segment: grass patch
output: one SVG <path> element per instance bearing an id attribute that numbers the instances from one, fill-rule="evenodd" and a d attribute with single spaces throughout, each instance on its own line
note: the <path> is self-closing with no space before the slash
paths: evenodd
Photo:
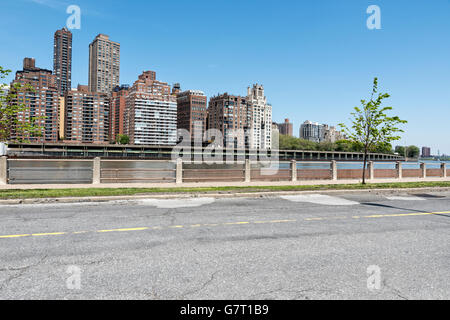
<path id="1" fill-rule="evenodd" d="M 59 189 L 41 189 L 19 190 L 15 189 L 7 190 L 0 190 L 0 199 L 24 199 L 47 198 L 77 197 L 114 196 L 149 195 L 156 194 L 169 194 L 192 193 L 200 194 L 215 193 L 233 193 L 283 191 L 298 191 L 355 190 L 401 188 L 421 188 L 450 187 L 450 182 L 409 182 L 405 183 L 377 183 L 364 185 L 360 184 L 320 185 L 273 186 L 227 187 L 201 187 L 187 188 L 183 187 L 173 188 L 120 188 L 116 189 L 110 188 L 93 188 L 79 189 L 75 188 Z"/>

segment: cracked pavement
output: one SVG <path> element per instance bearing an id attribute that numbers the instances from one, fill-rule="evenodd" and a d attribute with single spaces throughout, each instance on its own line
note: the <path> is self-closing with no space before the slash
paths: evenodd
<path id="1" fill-rule="evenodd" d="M 383 192 L 320 193 L 327 196 L 282 198 L 278 197 L 214 199 L 206 201 L 199 199 L 198 206 L 183 207 L 178 199 L 171 209 L 169 200 L 162 208 L 140 201 L 126 201 L 103 203 L 27 205 L 0 206 L 0 236 L 17 235 L 21 237 L 0 238 L 0 299 L 238 299 L 242 300 L 277 299 L 309 300 L 314 299 L 450 299 L 449 275 L 450 257 L 450 192 L 434 192 L 430 194 L 417 194 L 399 191 L 391 201 Z M 381 271 L 380 289 L 368 289 L 368 266 L 378 266 Z M 81 289 L 67 289 L 67 279 L 73 275 L 66 272 L 70 266 L 79 266 Z M 418 195 L 424 201 L 413 201 Z M 312 198 L 317 203 L 308 202 L 308 198 Z"/>

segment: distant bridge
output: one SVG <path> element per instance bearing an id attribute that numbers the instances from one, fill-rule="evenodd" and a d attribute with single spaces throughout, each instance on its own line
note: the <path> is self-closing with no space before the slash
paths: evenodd
<path id="1" fill-rule="evenodd" d="M 9 157 L 16 158 L 51 158 L 55 159 L 64 158 L 71 158 L 75 159 L 84 158 L 91 159 L 96 157 L 100 157 L 106 159 L 126 159 L 171 160 L 174 147 L 170 146 L 121 145 L 69 144 L 58 143 L 50 144 L 29 143 L 25 144 L 15 143 L 9 143 L 7 152 Z M 225 148 L 221 150 L 225 161 L 230 155 L 236 159 L 248 159 L 259 160 L 265 157 L 278 157 L 280 161 L 288 161 L 292 160 L 301 161 L 322 161 L 326 160 L 347 161 L 363 161 L 363 154 L 354 152 L 320 151 L 280 150 L 273 150 L 265 151 L 246 149 L 227 149 Z M 372 153 L 369 157 L 369 161 L 405 161 L 404 157 L 398 155 L 388 154 Z M 184 154 L 184 157 L 191 157 L 192 161 L 196 157 L 201 157 L 205 148 L 192 148 L 192 151 Z"/>

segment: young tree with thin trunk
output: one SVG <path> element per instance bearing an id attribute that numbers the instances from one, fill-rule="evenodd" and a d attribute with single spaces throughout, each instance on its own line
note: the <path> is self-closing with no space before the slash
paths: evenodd
<path id="1" fill-rule="evenodd" d="M 366 184 L 366 170 L 369 153 L 373 152 L 377 146 L 388 144 L 401 138 L 397 133 L 405 132 L 397 126 L 408 122 L 396 116 L 390 117 L 385 112 L 392 110 L 392 107 L 382 107 L 383 101 L 391 96 L 386 93 L 378 93 L 378 79 L 374 78 L 373 88 L 371 97 L 369 101 L 361 100 L 361 107 L 355 107 L 350 119 L 352 124 L 351 129 L 344 124 L 340 124 L 344 132 L 347 133 L 349 139 L 355 143 L 359 143 L 363 145 L 364 159 L 362 182 Z"/>

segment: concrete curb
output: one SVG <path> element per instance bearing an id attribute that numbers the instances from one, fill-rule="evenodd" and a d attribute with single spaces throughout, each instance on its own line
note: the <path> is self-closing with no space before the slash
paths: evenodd
<path id="1" fill-rule="evenodd" d="M 119 201 L 129 201 L 147 199 L 184 199 L 204 197 L 211 198 L 252 198 L 273 197 L 289 195 L 314 194 L 360 193 L 393 194 L 401 194 L 415 192 L 435 192 L 450 191 L 450 187 L 428 187 L 424 188 L 411 188 L 369 189 L 349 189 L 329 190 L 277 191 L 240 192 L 230 192 L 210 193 L 206 192 L 194 193 L 155 194 L 124 196 L 109 196 L 87 197 L 73 197 L 51 198 L 18 199 L 4 200 L 0 200 L 0 205 L 40 204 L 48 204 L 87 203 L 97 203 Z"/>
<path id="2" fill-rule="evenodd" d="M 184 188 L 196 188 L 227 187 L 250 187 L 273 186 L 308 186 L 331 185 L 341 185 L 345 184 L 352 185 L 359 184 L 363 181 L 356 179 L 349 180 L 346 179 L 342 180 L 304 180 L 292 182 L 293 181 L 264 181 L 242 182 L 217 182 L 213 183 L 209 182 L 193 183 L 184 183 L 180 184 L 170 183 L 130 183 L 108 184 L 55 184 L 46 184 L 44 185 L 40 184 L 18 185 L 12 184 L 2 185 L 0 182 L 0 191 L 7 190 L 25 190 L 48 189 L 97 189 L 140 188 L 165 188 L 169 189 Z M 437 178 L 415 179 L 408 178 L 398 179 L 383 179 L 367 180 L 368 184 L 400 183 L 425 182 L 450 182 L 450 177 L 444 178 Z"/>

